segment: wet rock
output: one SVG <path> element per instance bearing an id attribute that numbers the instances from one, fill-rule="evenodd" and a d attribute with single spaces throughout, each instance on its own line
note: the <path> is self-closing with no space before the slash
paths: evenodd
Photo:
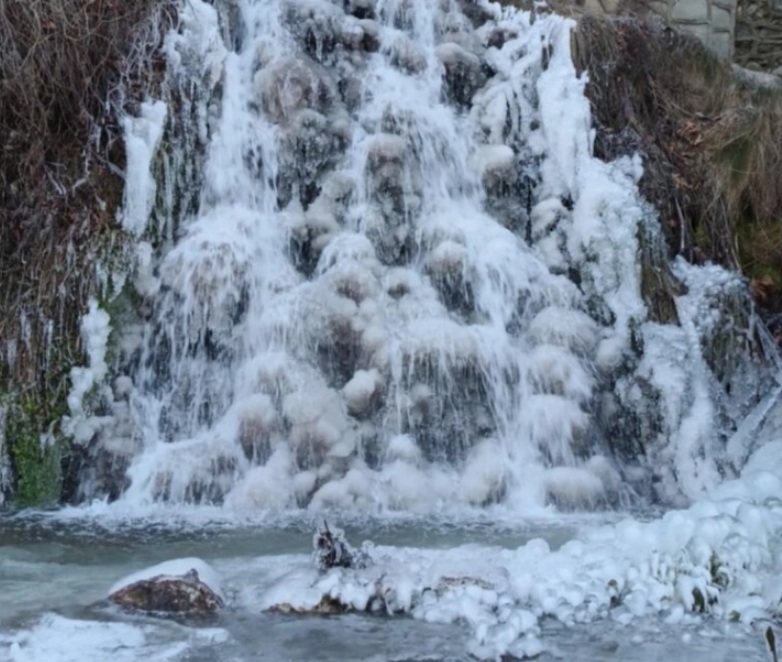
<path id="1" fill-rule="evenodd" d="M 366 172 L 370 194 L 377 203 L 385 222 L 394 229 L 406 223 L 417 210 L 421 191 L 421 184 L 416 161 L 412 156 L 406 137 L 390 134 L 379 134 L 370 149 L 367 161 Z"/>
<path id="2" fill-rule="evenodd" d="M 324 2 L 314 3 L 308 0 L 288 0 L 285 4 L 282 11 L 283 20 L 294 38 L 308 55 L 319 62 L 330 61 L 329 57 L 341 40 L 344 14 L 339 8 L 332 4 Z"/>
<path id="3" fill-rule="evenodd" d="M 125 578 L 116 584 L 109 592 L 109 600 L 125 608 L 152 613 L 170 613 L 200 616 L 216 613 L 225 603 L 216 573 L 205 563 L 199 559 L 182 559 L 163 563 Z"/>
<path id="4" fill-rule="evenodd" d="M 504 46 L 504 44 L 512 39 L 515 39 L 518 35 L 518 31 L 509 28 L 496 26 L 489 31 L 486 35 L 485 41 L 487 46 L 500 49 Z"/>
<path id="5" fill-rule="evenodd" d="M 477 0 L 458 0 L 458 6 L 462 13 L 470 20 L 474 27 L 478 28 L 493 18 L 493 14 L 487 6 Z"/>
<path id="6" fill-rule="evenodd" d="M 456 312 L 466 319 L 471 319 L 474 313 L 475 304 L 473 288 L 468 275 L 468 257 L 466 247 L 460 243 L 450 240 L 445 240 L 429 251 L 424 264 L 425 272 L 429 275 L 445 306 L 450 310 Z"/>
<path id="7" fill-rule="evenodd" d="M 380 32 L 379 27 L 375 21 L 367 19 L 360 20 L 353 17 L 347 17 L 342 25 L 340 40 L 343 46 L 350 50 L 361 51 L 369 53 L 378 51 L 380 47 Z"/>
<path id="8" fill-rule="evenodd" d="M 343 392 L 349 413 L 355 417 L 360 417 L 365 414 L 377 404 L 382 386 L 379 371 L 375 369 L 369 370 L 358 370 L 347 384 L 343 388 Z"/>
<path id="9" fill-rule="evenodd" d="M 315 62 L 302 57 L 285 56 L 274 60 L 256 74 L 255 85 L 261 105 L 273 122 L 280 124 L 290 121 L 299 110 L 308 109 L 321 113 L 327 113 L 332 107 L 337 96 L 336 89 L 327 71 Z"/>
<path id="10" fill-rule="evenodd" d="M 238 407 L 238 414 L 240 419 L 238 436 L 238 440 L 247 459 L 255 464 L 265 464 L 271 454 L 271 443 L 272 437 L 278 430 L 279 424 L 278 417 L 273 401 L 268 395 L 259 393 L 251 396 L 244 400 Z"/>
<path id="11" fill-rule="evenodd" d="M 444 70 L 444 93 L 448 101 L 463 107 L 470 106 L 474 94 L 487 82 L 487 76 L 483 69 L 480 58 L 454 42 L 447 42 L 438 46 L 435 52 L 436 56 L 443 66 Z"/>
<path id="12" fill-rule="evenodd" d="M 335 233 L 339 232 L 339 226 L 334 215 L 327 210 L 318 209 L 314 203 L 308 213 L 298 210 L 286 211 L 284 223 L 289 237 L 289 245 L 292 261 L 298 270 L 308 276 L 313 273 L 323 250 Z"/>
<path id="13" fill-rule="evenodd" d="M 486 208 L 509 229 L 529 241 L 531 237 L 529 225 L 529 207 L 532 199 L 531 182 L 522 176 L 516 153 L 506 145 L 487 145 L 481 147 L 473 158 L 486 193 Z"/>
<path id="14" fill-rule="evenodd" d="M 388 52 L 389 62 L 395 67 L 411 75 L 420 73 L 426 69 L 427 65 L 426 57 L 424 53 L 414 42 L 404 35 L 400 35 L 391 45 Z"/>
<path id="15" fill-rule="evenodd" d="M 275 613 L 301 615 L 327 615 L 344 613 L 352 610 L 350 605 L 346 605 L 338 600 L 327 595 L 325 595 L 321 598 L 320 602 L 313 606 L 294 606 L 289 603 L 282 603 L 272 606 L 269 611 Z"/>
<path id="16" fill-rule="evenodd" d="M 348 14 L 360 19 L 371 19 L 375 18 L 375 0 L 344 0 L 344 11 Z"/>
<path id="17" fill-rule="evenodd" d="M 404 213 L 387 213 L 389 211 L 374 207 L 367 210 L 362 220 L 362 226 L 366 235 L 370 240 L 375 249 L 379 261 L 386 265 L 400 265 L 408 263 L 414 251 L 414 238 L 409 225 L 404 223 Z M 404 206 L 404 196 L 400 196 L 399 199 Z"/>
<path id="18" fill-rule="evenodd" d="M 311 205 L 320 193 L 320 180 L 333 166 L 343 153 L 350 141 L 350 125 L 337 119 L 329 118 L 315 111 L 307 109 L 299 112 L 289 124 L 288 130 L 283 134 L 277 185 L 279 202 L 285 205 L 298 193 L 298 200 L 305 209 Z"/>

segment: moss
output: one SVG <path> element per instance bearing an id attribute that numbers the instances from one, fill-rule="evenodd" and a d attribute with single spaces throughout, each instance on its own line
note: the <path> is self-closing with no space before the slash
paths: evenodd
<path id="1" fill-rule="evenodd" d="M 16 480 L 16 487 L 13 498 L 13 504 L 18 507 L 38 507 L 55 505 L 59 500 L 62 482 L 62 464 L 65 442 L 53 435 L 50 443 L 42 443 L 43 430 L 40 423 L 45 419 L 29 399 L 23 405 L 11 405 L 6 422 L 5 435 Z"/>

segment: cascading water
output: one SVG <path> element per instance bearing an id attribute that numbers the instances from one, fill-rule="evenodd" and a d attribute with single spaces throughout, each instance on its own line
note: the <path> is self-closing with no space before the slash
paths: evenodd
<path id="1" fill-rule="evenodd" d="M 221 502 L 237 508 L 335 507 L 433 509 L 452 502 L 479 505 L 500 501 L 532 509 L 543 504 L 592 505 L 621 498 L 619 473 L 609 451 L 633 443 L 628 428 L 611 425 L 636 402 L 653 408 L 663 423 L 641 432 L 650 464 L 661 458 L 674 466 L 661 492 L 695 492 L 717 480 L 715 378 L 702 358 L 698 330 L 690 318 L 677 327 L 651 323 L 641 296 L 638 230 L 658 221 L 637 192 L 640 158 L 604 163 L 592 157 L 589 106 L 570 58 L 569 20 L 457 0 L 242 0 L 232 3 L 189 1 L 181 7 L 179 28 L 167 36 L 164 99 L 146 102 L 127 123 L 128 169 L 123 225 L 138 238 L 132 290 L 145 318 L 123 330 L 122 359 L 113 397 L 127 401 L 121 423 L 105 428 L 95 443 L 128 469 L 124 501 Z M 85 495 L 100 494 L 106 483 L 94 478 L 84 482 Z M 680 317 L 697 310 L 697 303 L 680 307 Z M 708 282 L 727 283 L 732 279 L 722 272 Z"/>
<path id="2" fill-rule="evenodd" d="M 770 381 L 770 361 L 761 359 L 745 282 L 719 267 L 667 261 L 655 212 L 639 195 L 640 156 L 604 163 L 592 157 L 589 106 L 569 55 L 572 21 L 468 0 L 182 0 L 178 25 L 164 39 L 165 72 L 151 66 L 150 95 L 124 118 L 127 164 L 122 224 L 129 236 L 129 264 L 106 265 L 106 306 L 92 302 L 82 322 L 87 365 L 73 369 L 65 429 L 82 455 L 80 507 L 12 514 L 0 522 L 0 662 L 72 660 L 473 660 L 626 657 L 633 660 L 768 659 L 757 629 L 779 620 L 782 599 L 782 422 L 780 385 L 735 429 Z M 228 607 L 215 619 L 160 616 L 127 612 L 106 604 L 107 591 L 143 576 L 176 587 L 174 603 L 188 594 L 170 573 L 211 583 Z M 370 538 L 354 567 L 316 567 L 308 542 L 310 526 L 328 507 L 344 511 L 327 518 L 359 525 L 349 535 Z M 548 508 L 621 507 L 637 495 L 694 501 L 645 523 L 611 513 L 572 517 Z M 348 611 L 329 620 L 290 616 Z"/>

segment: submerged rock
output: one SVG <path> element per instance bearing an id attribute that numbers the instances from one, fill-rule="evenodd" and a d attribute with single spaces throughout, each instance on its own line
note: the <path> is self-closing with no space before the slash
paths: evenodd
<path id="1" fill-rule="evenodd" d="M 169 561 L 133 574 L 116 583 L 111 589 L 108 597 L 110 601 L 123 607 L 135 610 L 156 613 L 188 614 L 198 616 L 214 613 L 224 606 L 225 600 L 222 594 L 217 576 L 210 566 L 199 559 L 193 558 Z"/>

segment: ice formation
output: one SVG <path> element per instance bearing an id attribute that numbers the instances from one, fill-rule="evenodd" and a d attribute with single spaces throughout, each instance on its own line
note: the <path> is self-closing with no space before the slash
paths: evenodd
<path id="1" fill-rule="evenodd" d="M 108 373 L 108 366 L 106 362 L 106 353 L 111 328 L 109 315 L 101 308 L 95 299 L 89 301 L 89 310 L 83 317 L 81 323 L 81 335 L 88 361 L 87 367 L 73 367 L 70 372 L 71 388 L 67 400 L 70 414 L 64 418 L 64 429 L 76 442 L 84 444 L 92 439 L 97 429 L 110 421 L 107 417 L 93 416 L 84 400 L 92 390 L 99 392 Z"/>
<path id="2" fill-rule="evenodd" d="M 133 283 L 143 303 L 138 323 L 125 329 L 114 397 L 127 403 L 122 428 L 93 435 L 93 443 L 129 463 L 124 500 L 137 504 L 161 501 L 223 504 L 237 511 L 294 507 L 435 510 L 458 504 L 481 506 L 501 502 L 530 510 L 552 502 L 567 508 L 617 503 L 633 488 L 665 497 L 697 497 L 735 469 L 721 464 L 716 444 L 725 412 L 723 387 L 702 348 L 707 329 L 700 310 L 709 303 L 709 282 L 723 292 L 734 281 L 719 269 L 678 268 L 691 291 L 679 300 L 679 327 L 652 322 L 640 292 L 639 231 L 658 222 L 636 187 L 643 168 L 639 156 L 604 163 L 593 156 L 590 108 L 570 55 L 571 20 L 542 12 L 534 15 L 480 1 L 467 6 L 455 0 L 341 3 L 324 0 L 262 0 L 237 3 L 231 12 L 198 0 L 188 0 L 180 9 L 180 24 L 164 41 L 168 68 L 162 99 L 147 102 L 126 124 L 129 163 L 123 222 L 140 240 Z M 106 493 L 105 480 L 83 485 L 86 496 Z M 635 478 L 623 492 L 620 478 Z"/>
<path id="3" fill-rule="evenodd" d="M 778 574 L 782 565 L 779 544 L 782 528 L 782 441 L 770 442 L 752 456 L 741 478 L 726 482 L 711 495 L 686 510 L 670 511 L 659 520 L 643 523 L 630 519 L 594 530 L 554 551 L 544 539 L 535 539 L 514 550 L 465 547 L 444 551 L 369 546 L 372 562 L 364 569 L 333 568 L 321 573 L 301 560 L 298 566 L 277 558 L 270 579 L 271 585 L 257 600 L 263 608 L 308 612 L 327 602 L 347 610 L 405 613 L 430 622 L 464 622 L 471 628 L 470 654 L 483 661 L 508 655 L 521 659 L 535 656 L 552 645 L 541 634 L 541 620 L 552 617 L 567 625 L 585 624 L 608 618 L 623 625 L 654 616 L 668 624 L 699 624 L 714 618 L 760 624 L 782 613 L 782 585 Z"/>

